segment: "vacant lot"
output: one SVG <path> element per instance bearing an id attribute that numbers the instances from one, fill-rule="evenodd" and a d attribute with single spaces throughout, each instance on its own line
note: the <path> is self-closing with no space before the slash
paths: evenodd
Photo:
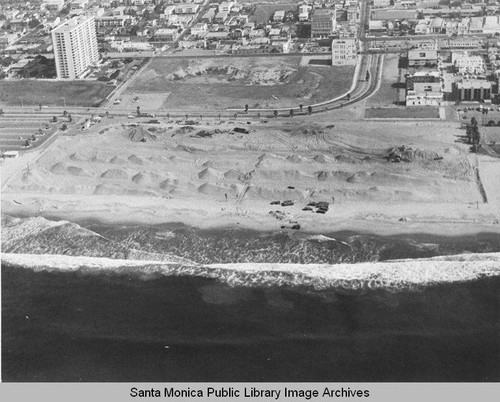
<path id="1" fill-rule="evenodd" d="M 98 106 L 114 88 L 101 82 L 93 81 L 74 81 L 66 82 L 50 81 L 28 80 L 20 80 L 18 81 L 0 81 L 0 104 L 12 106 L 29 105 L 37 106 L 41 104 L 44 106 L 64 106 L 64 102 L 69 106 L 85 106 L 83 107 Z"/>
<path id="2" fill-rule="evenodd" d="M 399 55 L 392 55 L 385 55 L 384 60 L 384 65 L 380 87 L 374 95 L 367 100 L 367 105 L 372 106 L 378 106 L 401 105 L 405 103 L 405 81 L 404 74 L 406 71 L 405 69 L 401 70 L 398 68 L 399 60 Z"/>
<path id="3" fill-rule="evenodd" d="M 270 20 L 272 20 L 273 15 L 275 11 L 281 10 L 288 11 L 292 11 L 297 12 L 298 8 L 297 4 L 258 4 L 254 13 L 250 18 L 250 21 L 255 22 L 257 25 L 262 24 L 268 24 Z"/>
<path id="4" fill-rule="evenodd" d="M 351 86 L 354 66 L 301 66 L 301 57 L 249 57 L 188 60 L 184 59 L 154 59 L 149 68 L 136 79 L 128 89 L 136 94 L 147 93 L 170 93 L 162 108 L 178 110 L 193 109 L 224 109 L 232 107 L 244 107 L 245 103 L 252 107 L 273 107 L 277 108 L 311 104 L 333 98 L 346 92 Z"/>
<path id="5" fill-rule="evenodd" d="M 439 118 L 439 109 L 436 107 L 420 107 L 398 108 L 394 107 L 392 108 L 374 108 L 365 110 L 365 118 L 387 118 L 420 119 Z"/>

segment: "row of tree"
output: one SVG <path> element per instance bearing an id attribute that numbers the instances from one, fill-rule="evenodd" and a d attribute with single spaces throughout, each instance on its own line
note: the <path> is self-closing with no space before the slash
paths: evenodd
<path id="1" fill-rule="evenodd" d="M 473 116 L 471 119 L 471 123 L 466 125 L 466 129 L 467 143 L 476 145 L 479 144 L 480 140 L 481 140 L 480 136 L 479 127 L 478 129 L 477 119 Z"/>

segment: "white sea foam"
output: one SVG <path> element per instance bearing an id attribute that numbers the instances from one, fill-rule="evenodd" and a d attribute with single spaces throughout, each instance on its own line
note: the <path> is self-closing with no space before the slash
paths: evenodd
<path id="1" fill-rule="evenodd" d="M 214 278 L 234 286 L 305 286 L 319 290 L 332 288 L 349 290 L 368 289 L 385 289 L 393 291 L 418 289 L 427 286 L 443 283 L 470 281 L 483 277 L 500 276 L 500 253 L 469 254 L 409 260 L 397 260 L 382 262 L 371 262 L 352 264 L 314 265 L 294 264 L 253 263 L 235 264 L 217 264 L 192 266 L 160 261 L 126 260 L 116 259 L 59 255 L 17 254 L 7 253 L 2 255 L 2 262 L 38 271 L 70 271 L 95 272 L 112 271 L 116 273 L 135 274 L 142 278 L 154 278 L 160 275 L 165 276 L 184 275 Z"/>

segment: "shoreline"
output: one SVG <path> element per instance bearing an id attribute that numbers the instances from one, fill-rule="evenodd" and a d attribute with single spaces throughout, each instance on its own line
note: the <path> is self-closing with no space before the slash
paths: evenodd
<path id="1" fill-rule="evenodd" d="M 181 214 L 175 212 L 165 215 L 155 215 L 148 211 L 127 210 L 114 213 L 102 209 L 89 211 L 80 211 L 64 209 L 39 211 L 25 208 L 7 209 L 2 205 L 1 213 L 16 218 L 42 217 L 52 221 L 65 220 L 85 227 L 90 225 L 105 226 L 146 226 L 173 225 L 177 224 L 202 230 L 213 230 L 242 229 L 264 233 L 268 232 L 286 232 L 294 234 L 315 235 L 337 234 L 341 232 L 357 234 L 390 237 L 401 235 L 417 236 L 422 235 L 442 237 L 464 237 L 482 234 L 500 234 L 500 224 L 493 222 L 489 223 L 452 219 L 444 221 L 442 217 L 438 217 L 434 220 L 428 219 L 423 220 L 413 219 L 402 221 L 396 218 L 392 220 L 372 218 L 368 219 L 342 219 L 338 217 L 331 218 L 322 225 L 317 222 L 306 222 L 305 226 L 300 218 L 295 217 L 301 225 L 301 230 L 292 230 L 289 222 L 286 228 L 281 228 L 281 222 L 275 220 L 266 214 L 260 213 L 255 211 L 237 216 L 227 216 L 216 214 L 211 214 L 207 211 L 185 211 Z"/>

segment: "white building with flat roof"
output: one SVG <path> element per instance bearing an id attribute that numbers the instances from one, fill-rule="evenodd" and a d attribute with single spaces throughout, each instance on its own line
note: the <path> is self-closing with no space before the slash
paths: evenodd
<path id="1" fill-rule="evenodd" d="M 355 65 L 357 58 L 357 40 L 352 38 L 347 38 L 343 39 L 333 39 L 332 44 L 332 65 Z"/>
<path id="2" fill-rule="evenodd" d="M 52 39 L 58 79 L 79 79 L 85 72 L 89 66 L 97 64 L 99 58 L 94 17 L 75 17 L 65 22 L 52 30 Z"/>

